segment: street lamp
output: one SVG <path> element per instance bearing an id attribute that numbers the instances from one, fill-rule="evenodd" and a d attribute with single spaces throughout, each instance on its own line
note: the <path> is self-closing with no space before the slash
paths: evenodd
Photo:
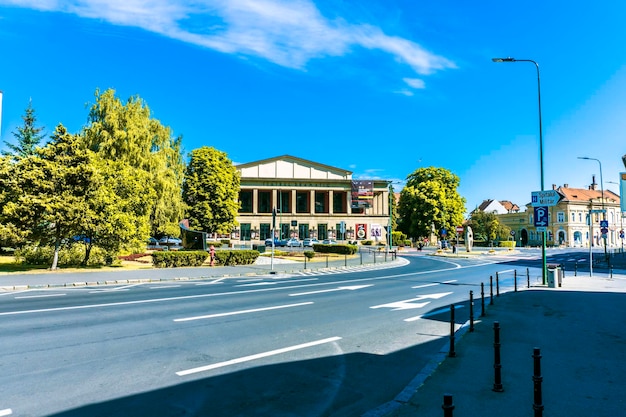
<path id="1" fill-rule="evenodd" d="M 508 57 L 506 58 L 492 58 L 492 61 L 497 63 L 508 62 L 529 62 L 535 65 L 537 73 L 538 99 L 539 131 L 539 142 L 540 164 L 540 169 L 541 191 L 544 191 L 544 175 L 543 152 L 542 123 L 541 101 L 540 78 L 540 74 L 539 67 L 536 61 L 528 59 L 517 59 Z M 547 281 L 546 254 L 546 233 L 545 230 L 542 234 L 542 283 L 545 285 Z"/>
<path id="2" fill-rule="evenodd" d="M 606 214 L 606 210 L 604 200 L 603 179 L 601 162 L 598 158 L 582 157 L 578 157 L 578 159 L 589 160 L 593 160 L 598 162 L 600 171 L 601 189 L 601 202 L 603 214 L 603 220 L 607 220 Z M 607 249 L 607 241 L 606 234 L 602 233 L 604 246 L 605 260 L 608 260 Z"/>

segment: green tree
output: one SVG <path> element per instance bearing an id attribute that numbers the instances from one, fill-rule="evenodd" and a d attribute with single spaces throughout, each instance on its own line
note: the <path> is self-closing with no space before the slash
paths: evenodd
<path id="1" fill-rule="evenodd" d="M 6 156 L 10 156 L 15 160 L 29 156 L 34 155 L 36 147 L 37 147 L 45 136 L 42 132 L 44 128 L 36 126 L 36 117 L 34 108 L 32 106 L 32 101 L 29 101 L 28 107 L 25 109 L 25 113 L 22 117 L 23 121 L 23 126 L 18 127 L 16 132 L 11 132 L 18 143 L 14 144 L 5 141 L 6 146 L 8 147 L 9 151 L 3 151 L 2 154 Z"/>
<path id="2" fill-rule="evenodd" d="M 411 237 L 417 239 L 430 236 L 431 230 L 440 231 L 444 229 L 450 231 L 454 227 L 462 223 L 465 210 L 465 199 L 459 195 L 457 189 L 460 183 L 459 177 L 444 168 L 430 167 L 426 168 L 419 168 L 407 177 L 407 183 L 401 192 L 398 208 L 399 221 L 399 229 Z"/>
<path id="3" fill-rule="evenodd" d="M 7 216 L 3 214 L 4 208 L 8 203 L 17 199 L 21 191 L 18 186 L 15 165 L 12 161 L 11 157 L 7 156 L 0 156 L 0 253 L 3 247 L 20 247 L 24 242 L 25 234 L 18 225 L 21 223 L 12 222 Z"/>
<path id="4" fill-rule="evenodd" d="M 87 211 L 86 197 L 93 173 L 89 153 L 83 148 L 80 138 L 67 132 L 64 126 L 60 124 L 56 128 L 49 144 L 42 148 L 37 148 L 35 154 L 20 159 L 12 165 L 11 170 L 15 182 L 10 186 L 20 190 L 16 197 L 4 204 L 2 213 L 6 221 L 11 224 L 20 224 L 30 241 L 46 245 L 54 245 L 54 259 L 50 269 L 56 269 L 59 251 L 64 242 L 81 231 L 81 223 Z"/>
<path id="5" fill-rule="evenodd" d="M 191 152 L 189 163 L 186 170 L 183 188 L 183 199 L 188 207 L 188 216 L 190 228 L 204 232 L 221 234 L 230 233 L 236 224 L 236 218 L 239 207 L 237 200 L 240 184 L 239 174 L 226 154 L 211 147 L 204 146 Z"/>
<path id="6" fill-rule="evenodd" d="M 482 236 L 490 243 L 496 240 L 507 240 L 510 234 L 510 228 L 500 223 L 495 213 L 486 212 L 479 210 L 475 210 L 472 214 L 469 222 L 475 237 Z"/>
<path id="7" fill-rule="evenodd" d="M 154 195 L 153 201 L 149 202 L 150 218 L 150 233 L 155 236 L 164 234 L 177 236 L 179 232 L 178 224 L 184 213 L 184 206 L 181 193 L 185 165 L 183 160 L 181 146 L 181 137 L 173 138 L 171 130 L 152 117 L 149 107 L 138 97 L 132 97 L 124 104 L 115 95 L 115 91 L 110 89 L 101 93 L 98 89 L 95 94 L 96 101 L 90 109 L 88 125 L 83 129 L 82 135 L 89 149 L 105 160 L 116 161 L 130 167 L 142 170 L 148 173 L 148 180 L 140 189 L 150 195 Z"/>

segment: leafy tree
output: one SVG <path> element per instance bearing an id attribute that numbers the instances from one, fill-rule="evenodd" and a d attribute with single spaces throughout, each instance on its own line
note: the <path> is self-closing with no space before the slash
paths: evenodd
<path id="1" fill-rule="evenodd" d="M 56 269 L 59 251 L 63 243 L 81 231 L 81 223 L 87 211 L 86 197 L 93 173 L 89 153 L 83 148 L 79 137 L 68 133 L 64 126 L 60 124 L 56 128 L 49 144 L 42 148 L 37 148 L 35 154 L 20 159 L 10 168 L 15 181 L 11 188 L 20 190 L 16 197 L 4 204 L 2 214 L 8 224 L 20 224 L 29 239 L 44 245 L 49 244 L 55 246 L 54 259 L 50 269 Z"/>
<path id="2" fill-rule="evenodd" d="M 444 168 L 430 167 L 426 168 L 419 168 L 407 177 L 407 183 L 401 192 L 398 208 L 398 214 L 400 219 L 399 230 L 416 239 L 429 236 L 433 228 L 437 231 L 444 229 L 450 231 L 454 227 L 462 223 L 465 210 L 465 199 L 459 195 L 457 189 L 460 183 L 459 177 Z"/>
<path id="3" fill-rule="evenodd" d="M 17 199 L 20 192 L 16 179 L 17 179 L 14 167 L 14 164 L 9 156 L 0 157 L 0 253 L 2 247 L 19 247 L 24 241 L 25 235 L 19 226 L 18 228 L 19 223 L 11 222 L 3 213 L 6 204 Z"/>
<path id="4" fill-rule="evenodd" d="M 502 240 L 508 239 L 510 232 L 510 228 L 500 223 L 497 217 L 494 213 L 485 212 L 480 210 L 476 210 L 471 214 L 470 225 L 475 236 L 484 236 L 489 243 L 497 239 Z"/>
<path id="5" fill-rule="evenodd" d="M 186 170 L 183 188 L 183 199 L 188 207 L 188 216 L 190 227 L 196 230 L 221 234 L 230 233 L 236 223 L 236 218 L 239 206 L 236 200 L 239 192 L 240 180 L 239 174 L 226 154 L 211 147 L 206 146 L 192 151 L 189 163 Z"/>
<path id="6" fill-rule="evenodd" d="M 150 233 L 155 236 L 164 234 L 177 236 L 179 232 L 178 224 L 184 214 L 184 206 L 181 193 L 185 165 L 183 160 L 181 146 L 181 137 L 173 138 L 171 129 L 162 125 L 159 121 L 151 117 L 150 108 L 138 97 L 131 97 L 124 105 L 115 95 L 115 91 L 110 89 L 101 93 L 98 89 L 95 94 L 96 101 L 90 109 L 88 125 L 83 129 L 83 136 L 88 148 L 95 152 L 99 157 L 107 160 L 120 162 L 126 166 L 145 171 L 148 175 L 147 181 L 140 189 L 150 195 L 154 195 L 153 199 L 148 205 L 150 212 Z"/>
<path id="7" fill-rule="evenodd" d="M 29 101 L 28 107 L 26 108 L 25 113 L 22 117 L 24 124 L 17 128 L 17 132 L 11 132 L 18 143 L 12 144 L 6 141 L 4 142 L 10 151 L 3 151 L 2 154 L 6 156 L 11 156 L 15 160 L 29 156 L 34 154 L 36 148 L 45 136 L 42 132 L 44 127 L 36 127 L 36 117 L 34 108 L 32 106 L 32 101 Z"/>

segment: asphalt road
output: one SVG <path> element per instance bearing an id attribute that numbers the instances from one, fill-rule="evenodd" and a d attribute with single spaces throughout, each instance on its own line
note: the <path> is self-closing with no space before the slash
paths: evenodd
<path id="1" fill-rule="evenodd" d="M 0 402 L 0 415 L 7 410 L 21 416 L 358 416 L 394 398 L 446 342 L 450 331 L 449 304 L 456 304 L 456 329 L 469 318 L 468 291 L 474 291 L 476 315 L 480 314 L 480 285 L 498 272 L 501 292 L 513 287 L 513 269 L 496 264 L 497 259 L 443 259 L 409 255 L 410 264 L 404 267 L 343 273 L 281 274 L 256 277 L 98 287 L 66 288 L 5 293 L 0 296 L 0 325 L 2 330 L 0 384 L 3 392 Z"/>

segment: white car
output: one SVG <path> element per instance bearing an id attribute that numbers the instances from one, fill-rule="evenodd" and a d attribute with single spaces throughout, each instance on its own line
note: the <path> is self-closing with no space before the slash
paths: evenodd
<path id="1" fill-rule="evenodd" d="M 300 247 L 302 246 L 302 242 L 296 238 L 291 238 L 286 242 L 286 246 L 289 247 Z"/>

